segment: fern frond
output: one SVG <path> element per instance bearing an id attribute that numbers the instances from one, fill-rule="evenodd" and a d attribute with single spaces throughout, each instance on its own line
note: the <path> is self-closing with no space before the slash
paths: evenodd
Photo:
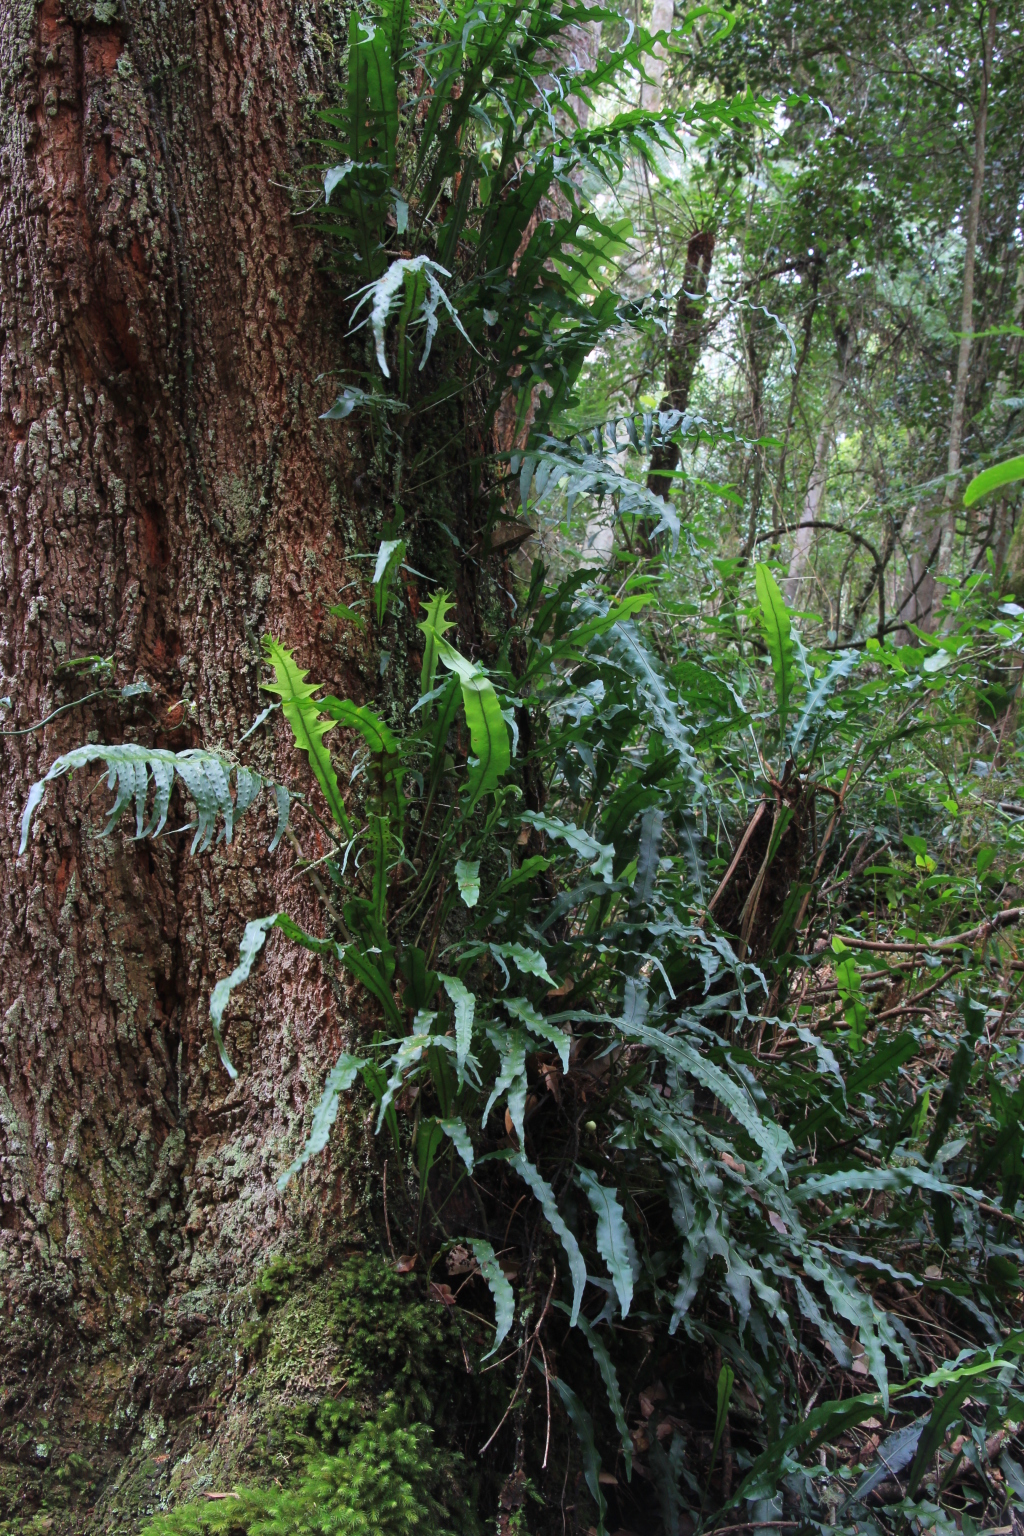
<path id="1" fill-rule="evenodd" d="M 267 781 L 250 769 L 233 764 L 228 758 L 205 749 L 188 749 L 177 753 L 134 743 L 114 745 L 88 744 L 57 757 L 44 777 L 32 785 L 22 818 L 19 854 L 25 852 L 34 813 L 43 797 L 47 783 L 98 760 L 106 763 L 108 788 L 117 792 L 101 836 L 108 836 L 128 804 L 134 800 L 137 839 L 157 836 L 165 826 L 175 776 L 181 780 L 198 809 L 191 852 L 209 847 L 219 818 L 222 822 L 220 837 L 230 844 L 235 820 L 255 801 Z M 146 811 L 151 784 L 153 789 L 152 811 L 147 822 Z M 284 829 L 280 824 L 274 846 Z M 287 796 L 283 815 L 287 821 Z"/>
<path id="2" fill-rule="evenodd" d="M 328 749 L 322 739 L 334 725 L 334 720 L 320 718 L 324 705 L 311 697 L 323 685 L 306 683 L 308 671 L 296 666 L 292 652 L 268 635 L 263 642 L 264 657 L 274 670 L 276 682 L 260 685 L 264 690 L 277 694 L 281 700 L 281 707 L 299 749 L 306 753 L 312 771 L 323 792 L 333 819 L 347 837 L 351 837 L 351 827 Z"/>

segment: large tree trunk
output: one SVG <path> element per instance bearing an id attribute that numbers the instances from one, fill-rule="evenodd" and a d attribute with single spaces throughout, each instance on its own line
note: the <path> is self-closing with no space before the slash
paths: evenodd
<path id="1" fill-rule="evenodd" d="M 285 1153 L 295 1150 L 310 1077 L 338 1044 L 341 1026 L 319 969 L 272 945 L 262 985 L 236 1013 L 231 1046 L 244 1071 L 232 1086 L 212 1049 L 206 1012 L 211 983 L 235 962 L 243 919 L 284 902 L 301 917 L 305 900 L 283 860 L 265 859 L 267 821 L 254 818 L 230 847 L 190 861 L 182 836 L 134 844 L 121 831 L 96 839 L 104 799 L 84 777 L 51 788 L 23 858 L 16 853 L 27 789 L 61 751 L 89 739 L 231 747 L 259 710 L 259 635 L 271 627 L 338 691 L 360 692 L 361 657 L 325 608 L 364 567 L 345 563 L 378 527 L 364 503 L 357 435 L 317 421 L 334 392 L 316 377 L 340 363 L 344 315 L 320 267 L 310 222 L 294 216 L 291 194 L 331 69 L 335 12 L 310 0 L 153 5 L 46 1 L 0 7 L 0 692 L 13 700 L 4 720 L 0 943 L 0 1294 L 4 1308 L 1 1428 L 18 1421 L 30 1437 L 3 1438 L 27 1499 L 56 1456 L 83 1449 L 95 1475 L 123 1462 L 137 1427 L 149 1424 L 151 1454 L 179 1416 L 192 1413 L 192 1436 L 207 1433 L 215 1418 L 201 1344 L 224 1325 L 225 1306 L 275 1246 L 344 1210 L 349 1185 L 328 1159 L 285 1198 L 274 1187 Z M 151 1500 L 178 1453 L 169 1440 L 141 1493 L 104 1494 L 93 1518 L 116 1531 L 135 1529 L 130 1499 Z M 113 659 L 108 693 L 27 734 L 15 734 L 105 682 L 61 669 L 89 654 Z M 289 774 L 282 729 L 254 753 Z M 110 701 L 114 690 L 144 679 L 153 691 L 135 706 Z M 82 1514 L 67 1529 L 93 1528 Z"/>

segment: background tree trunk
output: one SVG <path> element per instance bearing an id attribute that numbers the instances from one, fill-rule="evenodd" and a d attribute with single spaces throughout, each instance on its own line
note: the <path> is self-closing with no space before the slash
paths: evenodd
<path id="1" fill-rule="evenodd" d="M 87 1449 L 95 1472 L 122 1465 L 132 1437 L 190 1413 L 193 1436 L 214 1421 L 202 1347 L 225 1321 L 225 1305 L 276 1246 L 344 1217 L 349 1185 L 327 1159 L 284 1198 L 274 1186 L 319 1066 L 338 1049 L 346 1024 L 316 966 L 272 945 L 265 978 L 236 1010 L 230 1044 L 243 1073 L 232 1086 L 212 1049 L 206 1012 L 212 982 L 235 962 L 243 920 L 287 900 L 298 917 L 306 904 L 283 859 L 265 860 L 267 811 L 252 817 L 230 847 L 190 861 L 183 836 L 133 844 L 121 831 L 95 839 L 106 791 L 64 779 L 46 796 L 25 857 L 16 854 L 27 789 L 60 752 L 88 739 L 231 747 L 259 710 L 259 636 L 270 627 L 319 675 L 359 697 L 363 656 L 325 609 L 364 567 L 346 562 L 376 532 L 356 433 L 317 421 L 335 392 L 316 376 L 340 364 L 344 315 L 319 266 L 315 237 L 288 193 L 308 150 L 344 17 L 307 0 L 148 5 L 46 0 L 0 7 L 0 687 L 14 707 L 4 719 L 0 947 L 0 1294 L 4 1308 L 1 1429 L 19 1421 L 41 1448 L 0 1437 L 18 1483 L 75 1447 Z M 88 654 L 112 658 L 112 688 L 145 679 L 152 691 L 134 706 L 95 699 L 31 733 L 14 734 L 103 684 L 61 668 Z M 296 771 L 280 725 L 254 753 L 286 777 Z M 92 1517 L 131 1530 L 124 1478 Z M 143 1508 L 164 1474 L 156 1469 L 138 1497 Z"/>
<path id="2" fill-rule="evenodd" d="M 937 577 L 949 576 L 956 528 L 956 476 L 959 472 L 972 346 L 976 251 L 985 168 L 989 81 L 991 76 L 996 24 L 996 9 L 994 0 L 989 1 L 984 43 L 979 99 L 975 123 L 975 143 L 972 170 L 972 182 L 965 236 L 964 276 L 958 353 L 947 460 L 947 480 L 937 556 Z"/>
<path id="3" fill-rule="evenodd" d="M 926 531 L 921 513 L 915 511 L 908 530 L 910 548 L 907 573 L 897 606 L 898 617 L 908 623 L 931 624 L 937 600 L 937 578 L 949 576 L 956 526 L 957 476 L 960 466 L 972 346 L 975 264 L 985 166 L 989 82 L 991 77 L 996 25 L 995 0 L 987 8 L 978 103 L 975 118 L 975 139 L 972 166 L 972 181 L 965 230 L 964 274 L 960 323 L 960 333 L 947 454 L 947 481 L 939 517 Z M 911 638 L 910 630 L 897 631 L 897 641 L 902 644 Z"/>

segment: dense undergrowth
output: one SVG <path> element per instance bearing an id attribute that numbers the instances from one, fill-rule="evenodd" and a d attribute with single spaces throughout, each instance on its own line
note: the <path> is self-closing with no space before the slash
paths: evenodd
<path id="1" fill-rule="evenodd" d="M 391 1191 L 386 1259 L 466 1325 L 446 1371 L 503 1387 L 487 1423 L 445 1432 L 440 1392 L 398 1394 L 387 1370 L 363 1404 L 325 1403 L 290 1478 L 161 1518 L 154 1532 L 474 1530 L 473 1500 L 451 1496 L 472 1459 L 503 1468 L 501 1494 L 479 1512 L 505 1530 L 778 1528 L 992 1530 L 1024 1494 L 1019 1385 L 1022 1142 L 1019 755 L 1014 696 L 1024 614 L 1005 598 L 995 562 L 948 592 L 934 628 L 852 636 L 848 650 L 792 619 L 769 562 L 716 561 L 642 478 L 651 447 L 698 430 L 674 412 L 639 412 L 594 434 L 558 438 L 559 416 L 594 340 L 625 321 L 606 272 L 621 230 L 603 224 L 586 189 L 671 140 L 679 119 L 639 112 L 580 128 L 578 103 L 643 56 L 641 38 L 588 73 L 551 62 L 566 25 L 607 13 L 484 5 L 437 26 L 394 7 L 374 31 L 353 15 L 350 104 L 329 123 L 342 159 L 325 173 L 340 280 L 369 307 L 379 376 L 344 388 L 333 416 L 365 420 L 384 484 L 396 486 L 363 587 L 334 610 L 386 662 L 397 636 L 419 647 L 419 688 L 377 709 L 332 695 L 279 640 L 265 641 L 265 686 L 305 759 L 274 797 L 323 901 L 314 935 L 283 913 L 257 914 L 242 937 L 240 964 L 211 997 L 213 1029 L 231 1075 L 231 1001 L 272 931 L 360 983 L 378 1021 L 333 1066 L 281 1189 L 327 1146 L 341 1103 L 372 1102 Z M 422 575 L 430 410 L 455 395 L 486 404 L 488 423 L 510 399 L 529 443 L 475 463 L 481 561 L 516 508 L 610 497 L 625 538 L 601 569 L 574 561 L 570 538 L 516 580 L 503 629 L 467 655 L 443 585 Z M 237 751 L 163 752 L 137 744 L 85 747 L 56 761 L 48 777 L 102 758 L 118 791 L 109 827 L 133 804 L 138 837 L 161 833 L 177 780 L 193 796 L 196 845 L 225 833 L 267 786 Z M 690 113 L 691 133 L 743 135 L 771 106 L 746 97 Z M 422 322 L 429 359 L 411 341 Z"/>

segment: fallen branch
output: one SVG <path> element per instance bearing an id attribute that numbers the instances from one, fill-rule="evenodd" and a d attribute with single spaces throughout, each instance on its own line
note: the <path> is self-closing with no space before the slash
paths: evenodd
<path id="1" fill-rule="evenodd" d="M 915 953 L 945 950 L 967 944 L 978 939 L 987 939 L 990 933 L 1020 921 L 1024 914 L 1024 906 L 1006 909 L 972 929 L 945 938 L 934 940 L 925 938 L 919 941 L 887 941 L 858 939 L 841 934 L 842 942 L 847 948 L 888 953 Z M 808 961 L 821 960 L 821 956 L 812 955 L 805 957 Z"/>

